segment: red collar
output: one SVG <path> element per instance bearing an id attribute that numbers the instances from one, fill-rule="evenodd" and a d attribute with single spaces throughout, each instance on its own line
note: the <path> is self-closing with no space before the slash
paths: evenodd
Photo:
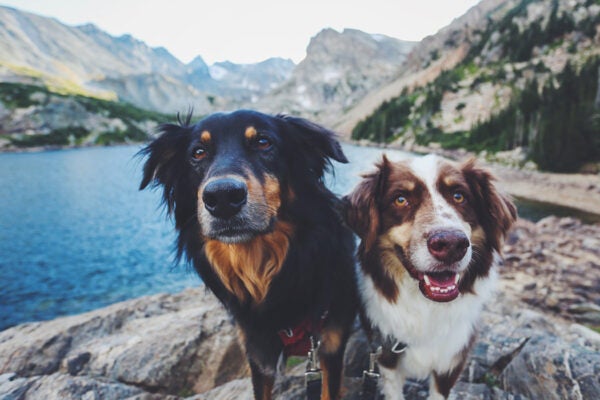
<path id="1" fill-rule="evenodd" d="M 293 328 L 284 329 L 278 332 L 278 334 L 284 346 L 284 356 L 306 356 L 310 348 L 311 344 L 310 337 L 316 335 L 320 334 L 324 324 L 327 315 L 327 311 L 317 322 L 310 318 L 306 318 Z"/>

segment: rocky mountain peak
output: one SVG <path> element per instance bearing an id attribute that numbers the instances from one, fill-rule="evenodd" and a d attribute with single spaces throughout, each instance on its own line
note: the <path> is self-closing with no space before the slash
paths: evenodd
<path id="1" fill-rule="evenodd" d="M 103 33 L 103 31 L 96 25 L 92 23 L 88 23 L 76 26 L 76 28 L 85 33 L 90 34 L 96 34 Z"/>
<path id="2" fill-rule="evenodd" d="M 354 29 L 346 29 L 341 32 L 328 28 L 321 31 L 310 40 L 305 59 L 297 66 L 289 80 L 271 93 L 265 100 L 257 102 L 260 107 L 273 112 L 285 112 L 314 118 L 323 123 L 328 123 L 334 115 L 339 114 L 342 109 L 350 106 L 372 89 L 396 74 L 414 43 L 377 35 L 368 34 Z"/>
<path id="3" fill-rule="evenodd" d="M 328 62 L 332 62 L 338 65 L 348 64 L 353 66 L 362 63 L 370 61 L 378 63 L 384 60 L 394 64 L 396 68 L 399 60 L 403 60 L 412 48 L 414 44 L 413 42 L 406 42 L 383 35 L 376 35 L 367 33 L 354 29 L 345 29 L 341 32 L 328 28 L 323 30 L 311 39 L 307 49 L 307 57 L 299 66 L 307 63 Z"/>
<path id="4" fill-rule="evenodd" d="M 210 79 L 209 67 L 201 56 L 197 56 L 189 63 L 187 65 L 188 74 L 193 78 L 191 79 L 196 79 L 203 80 Z"/>

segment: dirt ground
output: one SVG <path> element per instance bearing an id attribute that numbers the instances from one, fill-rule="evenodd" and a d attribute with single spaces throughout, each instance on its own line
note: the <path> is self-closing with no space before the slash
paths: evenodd
<path id="1" fill-rule="evenodd" d="M 505 191 L 513 196 L 565 206 L 600 215 L 600 175 L 564 174 L 524 171 L 496 165 L 488 166 L 499 178 L 499 186 Z"/>

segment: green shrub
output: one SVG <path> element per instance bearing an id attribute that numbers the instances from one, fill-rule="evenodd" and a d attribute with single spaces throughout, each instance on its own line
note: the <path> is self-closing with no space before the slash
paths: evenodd
<path id="1" fill-rule="evenodd" d="M 32 95 L 39 92 L 48 93 L 46 89 L 38 86 L 16 83 L 4 82 L 0 82 L 0 101 L 5 104 L 5 106 L 12 109 L 17 108 L 25 108 L 34 105 L 39 105 L 38 101 L 32 99 Z"/>
<path id="2" fill-rule="evenodd" d="M 81 139 L 89 135 L 89 131 L 82 127 L 70 127 L 68 128 L 62 128 L 53 130 L 49 134 L 31 135 L 10 138 L 12 142 L 15 146 L 24 148 L 29 147 L 58 146 L 66 146 L 72 144 L 72 141 L 76 142 Z"/>

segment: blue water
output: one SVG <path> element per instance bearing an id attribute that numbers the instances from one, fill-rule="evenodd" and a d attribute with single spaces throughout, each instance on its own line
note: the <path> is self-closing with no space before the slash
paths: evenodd
<path id="1" fill-rule="evenodd" d="M 160 192 L 137 191 L 141 176 L 142 163 L 134 158 L 139 146 L 93 148 L 32 153 L 0 154 L 0 330 L 22 322 L 51 319 L 57 316 L 79 313 L 127 299 L 160 292 L 175 292 L 201 283 L 198 277 L 184 266 L 172 267 L 172 244 L 175 236 L 171 221 L 166 218 L 160 207 Z M 347 193 L 359 179 L 359 173 L 370 168 L 374 160 L 380 157 L 380 150 L 348 146 L 345 151 L 352 162 L 350 166 L 338 164 L 335 178 L 329 177 L 326 182 L 339 194 Z M 391 152 L 393 158 L 403 158 L 403 153 Z"/>

